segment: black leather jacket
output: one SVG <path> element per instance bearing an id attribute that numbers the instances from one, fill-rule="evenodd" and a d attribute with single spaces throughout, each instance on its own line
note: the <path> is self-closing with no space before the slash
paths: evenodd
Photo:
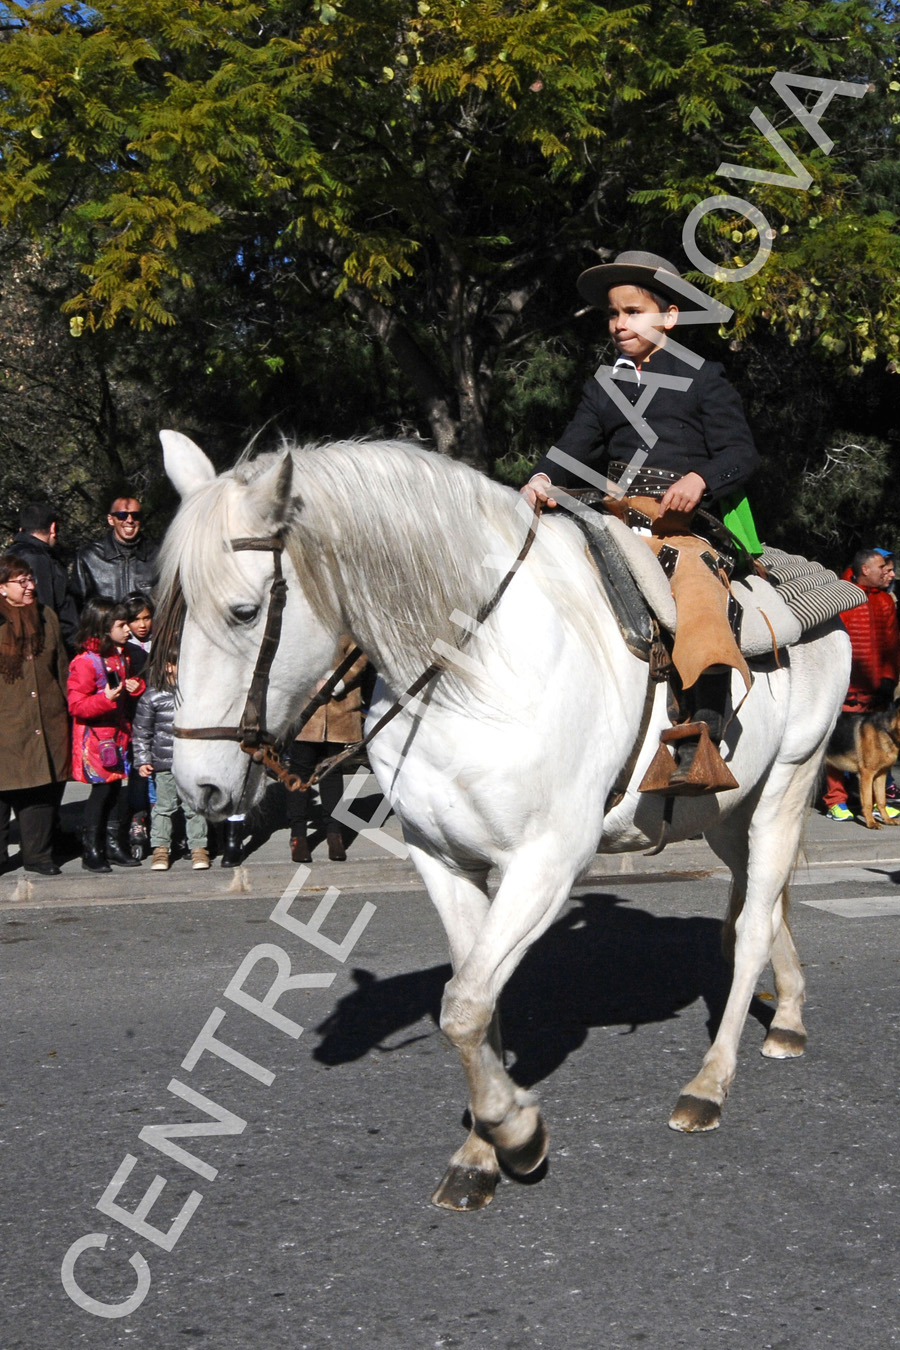
<path id="1" fill-rule="evenodd" d="M 80 609 L 85 600 L 95 595 L 103 595 L 118 601 L 132 591 L 150 591 L 157 574 L 156 561 L 158 545 L 139 537 L 134 545 L 121 544 L 111 529 L 104 537 L 79 549 L 76 555 L 70 587 Z"/>

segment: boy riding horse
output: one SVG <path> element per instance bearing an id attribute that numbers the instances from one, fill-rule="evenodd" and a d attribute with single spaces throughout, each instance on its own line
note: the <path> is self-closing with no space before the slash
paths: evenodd
<path id="1" fill-rule="evenodd" d="M 611 378 L 631 407 L 626 409 L 597 375 L 586 382 L 580 404 L 556 447 L 568 459 L 603 473 L 616 483 L 638 451 L 643 464 L 635 477 L 630 472 L 626 497 L 607 497 L 602 505 L 643 536 L 668 575 L 677 609 L 677 631 L 672 654 L 682 720 L 672 774 L 659 789 L 670 795 L 722 790 L 730 777 L 716 749 L 712 749 L 714 771 L 706 776 L 693 761 L 706 724 L 714 748 L 723 734 L 732 670 L 737 670 L 749 690 L 750 674 L 731 627 L 726 562 L 703 533 L 694 513 L 745 486 L 760 462 L 738 395 L 726 379 L 721 364 L 705 361 L 690 375 L 682 359 L 666 348 L 668 332 L 678 321 L 680 292 L 658 275 L 659 269 L 677 278 L 681 275 L 663 258 L 644 252 L 625 252 L 611 264 L 593 267 L 578 277 L 578 290 L 592 305 L 607 308 L 609 331 L 619 354 Z M 563 488 L 576 485 L 578 476 L 550 453 L 540 460 L 522 491 L 528 501 L 554 506 L 553 481 Z M 634 406 L 650 385 L 652 433 L 641 435 L 642 419 Z"/>

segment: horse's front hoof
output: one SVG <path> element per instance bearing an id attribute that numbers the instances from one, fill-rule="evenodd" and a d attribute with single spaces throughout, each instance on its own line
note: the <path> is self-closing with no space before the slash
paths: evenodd
<path id="1" fill-rule="evenodd" d="M 707 1132 L 718 1128 L 721 1120 L 721 1106 L 714 1101 L 684 1093 L 679 1097 L 672 1115 L 668 1123 L 670 1128 L 682 1132 Z"/>
<path id="2" fill-rule="evenodd" d="M 531 1136 L 522 1144 L 507 1148 L 494 1144 L 497 1156 L 504 1169 L 515 1176 L 527 1176 L 538 1168 L 547 1156 L 549 1141 L 549 1135 L 542 1119 L 538 1114 L 535 1128 Z"/>
<path id="3" fill-rule="evenodd" d="M 807 1036 L 805 1032 L 798 1032 L 790 1029 L 772 1026 L 769 1030 L 760 1052 L 765 1057 L 782 1060 L 800 1057 L 804 1054 L 807 1042 Z"/>
<path id="4" fill-rule="evenodd" d="M 473 1211 L 485 1208 L 493 1199 L 499 1179 L 499 1173 L 452 1164 L 449 1168 L 431 1198 L 433 1205 L 457 1211 Z"/>

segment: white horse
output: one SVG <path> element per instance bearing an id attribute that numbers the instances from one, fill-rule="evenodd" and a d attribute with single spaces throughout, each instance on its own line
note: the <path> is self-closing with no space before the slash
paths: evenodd
<path id="1" fill-rule="evenodd" d="M 664 801 L 635 791 L 667 723 L 664 686 L 658 686 L 650 727 L 623 800 L 607 812 L 607 798 L 639 735 L 649 668 L 627 650 L 579 530 L 567 519 L 543 519 L 532 549 L 493 614 L 480 626 L 473 618 L 517 555 L 532 516 L 516 493 L 452 461 L 400 443 L 345 443 L 259 456 L 218 477 L 204 453 L 180 433 L 163 432 L 166 469 L 184 501 L 163 545 L 161 593 L 183 597 L 177 724 L 185 728 L 234 726 L 240 716 L 260 646 L 276 562 L 267 538 L 281 539 L 287 592 L 282 634 L 268 680 L 267 727 L 276 734 L 291 724 L 312 685 L 332 666 L 339 637 L 348 632 L 371 657 L 383 678 L 374 718 L 440 653 L 448 667 L 426 694 L 396 717 L 370 745 L 372 768 L 399 818 L 411 855 L 447 931 L 453 970 L 442 1001 L 441 1027 L 459 1052 L 468 1082 L 472 1129 L 432 1198 L 450 1209 L 478 1209 L 492 1199 L 501 1165 L 515 1175 L 533 1171 L 547 1154 L 547 1135 L 532 1096 L 515 1085 L 504 1069 L 495 1005 L 516 964 L 559 914 L 574 883 L 596 854 L 647 848 L 662 838 Z M 740 787 L 724 794 L 675 800 L 670 838 L 704 835 L 734 876 L 727 931 L 733 940 L 733 978 L 721 1025 L 699 1071 L 679 1098 L 669 1125 L 683 1132 L 714 1129 L 735 1071 L 738 1042 L 758 977 L 771 960 L 778 1004 L 761 1053 L 775 1059 L 802 1055 L 804 981 L 786 918 L 786 887 L 797 853 L 802 823 L 849 677 L 849 640 L 837 620 L 781 656 L 753 663 L 753 687 L 726 735 L 725 755 Z M 248 808 L 264 789 L 263 771 L 231 740 L 176 740 L 174 769 L 180 788 L 198 810 L 217 818 Z M 232 540 L 262 539 L 258 551 L 235 551 Z M 486 885 L 493 867 L 501 880 L 492 903 Z"/>

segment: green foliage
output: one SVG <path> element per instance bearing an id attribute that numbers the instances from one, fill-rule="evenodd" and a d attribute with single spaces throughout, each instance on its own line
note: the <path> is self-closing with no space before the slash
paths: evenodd
<path id="1" fill-rule="evenodd" d="M 385 300 L 396 281 L 411 275 L 425 238 L 453 227 L 444 208 L 457 188 L 477 192 L 487 209 L 512 191 L 522 205 L 526 187 L 546 197 L 552 180 L 572 171 L 582 142 L 596 138 L 607 93 L 603 48 L 636 24 L 641 5 L 610 15 L 596 6 L 556 0 L 510 6 L 498 0 L 366 3 L 336 7 L 287 2 L 265 5 L 188 0 L 177 13 L 159 0 L 112 0 L 76 26 L 64 0 L 50 0 L 39 7 L 10 5 L 23 27 L 0 48 L 0 80 L 9 116 L 2 144 L 4 186 L 1 223 L 21 222 L 37 233 L 52 227 L 80 260 L 88 284 L 69 306 L 104 326 L 123 316 L 142 327 L 173 317 L 162 296 L 167 281 L 185 280 L 176 256 L 187 235 L 235 226 L 251 232 L 262 215 L 285 250 L 328 243 L 338 263 L 335 290 L 357 283 Z M 528 184 L 503 172 L 504 158 L 517 155 L 532 175 Z M 507 246 L 508 235 L 479 231 L 477 246 L 492 252 Z"/>
<path id="2" fill-rule="evenodd" d="M 765 451 L 795 472 L 826 443 L 840 375 L 888 378 L 897 361 L 900 185 L 895 150 L 899 108 L 889 6 L 866 0 L 668 0 L 603 7 L 585 0 L 184 0 L 105 0 L 80 13 L 61 0 L 24 5 L 6 5 L 21 26 L 0 41 L 0 217 L 13 255 L 32 240 L 58 269 L 54 295 L 83 351 L 107 380 L 106 401 L 134 410 L 137 388 L 145 389 L 144 412 L 122 420 L 155 456 L 148 429 L 156 420 L 186 424 L 223 459 L 265 420 L 303 437 L 380 430 L 430 434 L 440 449 L 515 477 L 563 426 L 601 334 L 575 311 L 577 271 L 623 247 L 647 247 L 680 259 L 682 224 L 694 204 L 731 190 L 758 205 L 778 234 L 766 267 L 740 286 L 693 276 L 736 309 L 727 335 L 742 352 L 735 374 L 765 369 L 773 346 L 784 346 L 799 387 L 817 392 L 800 424 L 788 389 L 778 402 L 765 381 L 745 387 Z M 772 73 L 787 70 L 873 83 L 864 100 L 835 99 L 822 121 L 837 142 L 830 157 L 817 150 L 770 87 Z M 720 161 L 784 171 L 781 160 L 749 117 L 759 105 L 814 176 L 809 193 L 716 176 Z M 699 236 L 707 256 L 728 268 L 750 260 L 758 242 L 746 219 L 708 215 Z M 122 433 L 100 419 L 103 454 L 122 455 Z"/>
<path id="3" fill-rule="evenodd" d="M 515 349 L 499 366 L 496 377 L 497 405 L 501 408 L 506 435 L 497 427 L 497 440 L 503 439 L 507 447 L 506 454 L 495 462 L 494 471 L 498 478 L 517 487 L 528 478 L 530 469 L 568 420 L 585 378 L 584 354 L 576 343 L 534 338 L 521 350 Z"/>
<path id="4" fill-rule="evenodd" d="M 839 573 L 859 547 L 876 547 L 894 549 L 900 536 L 900 502 L 894 489 L 897 481 L 900 446 L 878 438 L 837 430 L 819 453 L 807 460 L 794 497 L 786 505 L 781 530 L 788 539 L 804 541 L 805 552 L 827 560 Z"/>
<path id="5" fill-rule="evenodd" d="M 880 356 L 895 369 L 900 321 L 900 179 L 896 171 L 896 127 L 900 120 L 900 83 L 891 78 L 895 70 L 894 27 L 890 14 L 877 5 L 799 0 L 776 7 L 749 1 L 730 10 L 732 48 L 748 52 L 751 41 L 765 61 L 722 101 L 723 83 L 708 124 L 728 122 L 724 143 L 718 136 L 698 154 L 694 145 L 664 166 L 656 183 L 631 192 L 631 201 L 645 209 L 665 211 L 681 222 L 697 204 L 722 193 L 744 198 L 761 211 L 775 234 L 771 255 L 757 274 L 738 283 L 728 282 L 727 271 L 753 262 L 760 244 L 755 226 L 735 211 L 707 213 L 698 232 L 698 244 L 712 266 L 722 268 L 717 281 L 697 270 L 687 275 L 736 310 L 730 335 L 739 341 L 771 324 L 842 371 L 857 372 Z M 836 141 L 829 155 L 818 149 L 769 83 L 777 69 L 865 85 L 870 89 L 862 100 L 837 95 L 821 116 L 820 127 Z M 717 176 L 720 161 L 783 174 L 788 168 L 749 115 L 758 106 L 813 177 L 808 191 Z M 703 2 L 689 7 L 692 18 L 712 27 L 716 16 Z"/>

